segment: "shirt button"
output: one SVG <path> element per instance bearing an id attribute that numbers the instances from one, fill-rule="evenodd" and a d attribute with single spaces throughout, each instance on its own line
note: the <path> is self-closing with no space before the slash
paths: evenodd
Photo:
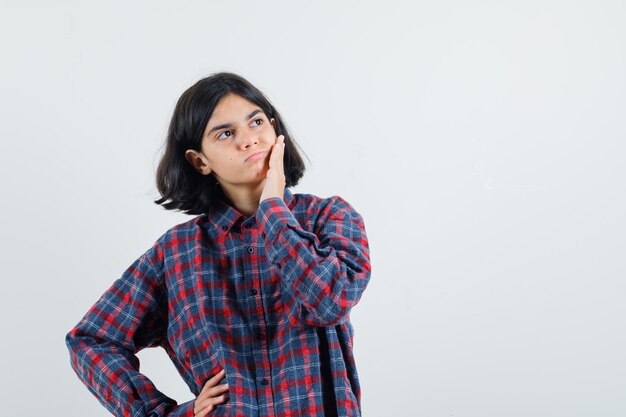
<path id="1" fill-rule="evenodd" d="M 262 340 L 265 337 L 265 333 L 262 331 L 261 330 L 258 334 L 258 339 Z"/>
<path id="2" fill-rule="evenodd" d="M 223 225 L 222 228 L 222 230 L 226 231 L 228 228 L 226 225 Z"/>
<path id="3" fill-rule="evenodd" d="M 264 239 L 265 237 L 265 233 L 261 233 L 261 235 Z"/>
<path id="4" fill-rule="evenodd" d="M 254 249 L 253 247 L 248 247 L 248 251 L 249 253 L 253 253 Z"/>
<path id="5" fill-rule="evenodd" d="M 263 380 L 262 378 L 261 384 L 266 385 L 270 384 L 269 383 L 268 379 L 264 378 Z"/>
<path id="6" fill-rule="evenodd" d="M 250 289 L 250 293 L 251 295 L 255 295 L 257 294 L 257 290 L 255 289 Z"/>

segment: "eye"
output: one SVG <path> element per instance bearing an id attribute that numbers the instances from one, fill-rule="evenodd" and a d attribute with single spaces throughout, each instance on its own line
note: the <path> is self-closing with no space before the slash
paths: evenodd
<path id="1" fill-rule="evenodd" d="M 225 138 L 232 136 L 232 131 L 228 130 L 227 130 L 218 135 L 216 139 L 219 140 L 221 140 L 222 135 L 226 133 L 231 133 Z M 256 126 L 257 126 L 261 125 L 264 121 L 262 118 L 260 118 L 253 120 L 253 123 L 258 122 L 260 123 L 256 124 Z"/>
<path id="2" fill-rule="evenodd" d="M 233 134 L 232 133 L 230 130 L 227 130 L 223 132 L 218 136 L 217 135 L 217 139 L 220 140 L 220 137 L 225 133 L 230 133 L 232 134 L 227 137 L 229 137 Z"/>

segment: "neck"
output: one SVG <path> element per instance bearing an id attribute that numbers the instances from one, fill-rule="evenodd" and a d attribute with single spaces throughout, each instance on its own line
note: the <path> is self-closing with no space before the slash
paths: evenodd
<path id="1" fill-rule="evenodd" d="M 250 216 L 257 212 L 260 197 L 262 193 L 264 182 L 262 182 L 252 187 L 242 187 L 222 186 L 223 193 L 229 203 L 240 212 L 246 216 Z"/>

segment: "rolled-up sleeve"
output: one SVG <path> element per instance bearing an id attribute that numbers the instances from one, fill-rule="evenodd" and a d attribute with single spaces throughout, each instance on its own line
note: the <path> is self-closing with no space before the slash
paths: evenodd
<path id="1" fill-rule="evenodd" d="M 266 252 L 269 262 L 275 265 L 275 269 L 281 276 L 281 287 L 283 300 L 297 316 L 297 320 L 306 325 L 313 326 L 332 326 L 346 321 L 352 308 L 358 303 L 370 280 L 371 270 L 368 241 L 362 216 L 345 200 L 337 195 L 324 200 L 316 210 L 314 226 L 312 231 L 304 230 L 282 198 L 274 197 L 262 200 L 256 214 L 258 224 L 265 237 Z"/>

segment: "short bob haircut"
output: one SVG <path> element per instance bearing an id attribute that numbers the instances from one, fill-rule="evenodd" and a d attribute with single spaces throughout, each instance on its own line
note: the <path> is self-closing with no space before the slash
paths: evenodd
<path id="1" fill-rule="evenodd" d="M 220 99 L 230 93 L 234 93 L 260 107 L 269 119 L 274 118 L 276 135 L 284 135 L 284 161 L 285 187 L 296 186 L 305 172 L 305 165 L 280 114 L 262 92 L 241 76 L 227 72 L 218 72 L 198 81 L 181 95 L 175 107 L 169 127 L 165 144 L 166 148 L 157 168 L 156 177 L 157 188 L 162 197 L 154 202 L 169 210 L 177 210 L 193 215 L 206 213 L 216 199 L 223 198 L 224 194 L 212 173 L 205 175 L 198 172 L 183 155 L 188 148 L 201 152 L 202 136 L 209 120 Z"/>

